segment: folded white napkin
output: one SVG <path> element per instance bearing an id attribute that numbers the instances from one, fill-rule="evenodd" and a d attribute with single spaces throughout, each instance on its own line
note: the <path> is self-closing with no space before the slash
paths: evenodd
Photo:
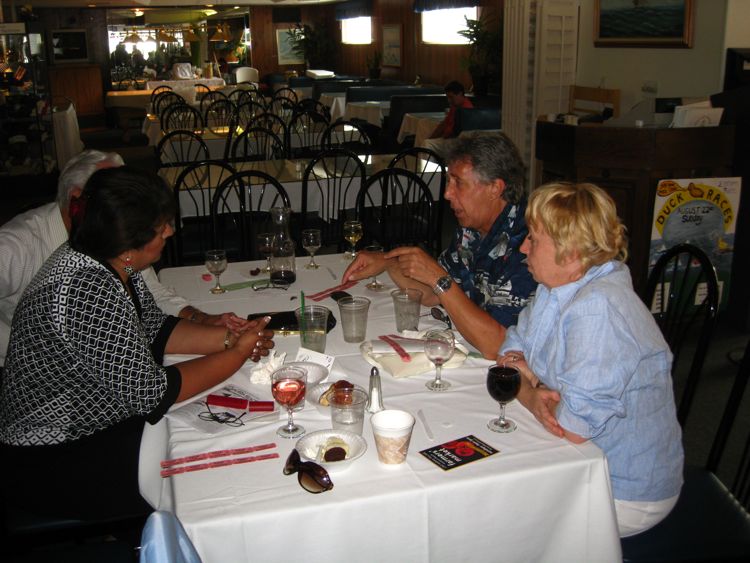
<path id="1" fill-rule="evenodd" d="M 410 361 L 406 362 L 396 353 L 390 345 L 378 339 L 365 341 L 360 346 L 360 350 L 364 358 L 368 363 L 388 372 L 395 378 L 407 377 L 432 371 L 436 368 L 433 363 L 429 361 L 424 353 L 424 345 L 420 343 L 406 340 L 395 339 L 411 357 Z M 454 353 L 450 360 L 442 367 L 448 369 L 460 366 L 466 359 L 468 351 L 463 345 L 457 342 Z M 407 338 L 422 339 L 426 331 L 403 331 L 402 335 Z"/>
<path id="2" fill-rule="evenodd" d="M 268 357 L 264 360 L 262 360 L 251 370 L 250 377 L 250 382 L 256 384 L 267 385 L 271 385 L 271 377 L 272 373 L 281 367 L 284 363 L 286 353 L 282 353 L 277 355 L 275 350 L 271 350 Z"/>

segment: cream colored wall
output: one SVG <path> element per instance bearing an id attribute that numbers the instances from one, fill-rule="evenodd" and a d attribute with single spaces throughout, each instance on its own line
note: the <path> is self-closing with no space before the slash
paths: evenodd
<path id="1" fill-rule="evenodd" d="M 703 97 L 721 91 L 721 80 L 724 63 L 724 43 L 727 2 L 750 5 L 749 0 L 695 0 L 693 48 L 687 49 L 614 48 L 595 48 L 593 42 L 593 13 L 595 0 L 580 0 L 579 45 L 577 84 L 587 86 L 596 86 L 621 89 L 621 112 L 627 112 L 633 105 L 647 96 L 641 91 L 644 81 L 655 81 L 658 86 L 657 97 Z M 750 19 L 744 21 L 744 33 L 746 36 Z"/>
<path id="2" fill-rule="evenodd" d="M 750 48 L 750 2 L 747 0 L 728 0 L 725 39 L 725 46 L 728 48 Z"/>

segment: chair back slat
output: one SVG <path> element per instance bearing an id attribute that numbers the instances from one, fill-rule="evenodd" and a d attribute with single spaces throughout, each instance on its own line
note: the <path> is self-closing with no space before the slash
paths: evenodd
<path id="1" fill-rule="evenodd" d="M 673 373 L 684 350 L 683 346 L 688 338 L 697 335 L 696 343 L 682 396 L 678 403 L 678 421 L 684 426 L 695 392 L 708 348 L 715 326 L 719 303 L 718 279 L 716 271 L 707 255 L 698 247 L 688 244 L 680 244 L 669 249 L 657 260 L 648 278 L 644 301 L 651 310 L 660 329 L 674 356 Z"/>

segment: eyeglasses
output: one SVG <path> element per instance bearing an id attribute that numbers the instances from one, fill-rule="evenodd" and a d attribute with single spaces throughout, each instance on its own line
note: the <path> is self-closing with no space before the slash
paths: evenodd
<path id="1" fill-rule="evenodd" d="M 295 448 L 290 454 L 285 464 L 283 472 L 286 475 L 290 475 L 296 472 L 298 475 L 298 482 L 306 491 L 316 494 L 331 490 L 334 486 L 328 473 L 322 466 L 310 461 L 302 461 L 298 452 Z"/>
<path id="2" fill-rule="evenodd" d="M 252 286 L 253 291 L 259 291 L 267 289 L 275 289 L 288 290 L 290 284 L 286 282 L 268 280 L 268 281 L 261 283 L 260 281 Z"/>

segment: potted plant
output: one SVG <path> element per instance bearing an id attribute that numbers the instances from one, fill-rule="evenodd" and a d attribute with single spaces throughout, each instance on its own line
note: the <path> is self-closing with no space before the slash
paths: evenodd
<path id="1" fill-rule="evenodd" d="M 305 24 L 297 23 L 294 28 L 291 28 L 288 32 L 293 52 L 305 59 L 308 69 L 320 69 L 328 67 L 332 68 L 335 55 L 335 45 L 332 34 L 328 28 L 323 24 L 319 24 L 315 27 Z"/>
<path id="2" fill-rule="evenodd" d="M 366 64 L 368 71 L 368 75 L 370 79 L 377 79 L 380 77 L 381 73 L 382 53 L 376 49 L 371 54 L 366 56 Z"/>
<path id="3" fill-rule="evenodd" d="M 486 95 L 491 86 L 499 92 L 502 64 L 502 27 L 499 22 L 484 18 L 477 20 L 466 19 L 467 29 L 457 32 L 469 41 L 470 47 L 469 56 L 463 61 L 472 77 L 473 85 L 473 92 L 477 95 Z"/>

